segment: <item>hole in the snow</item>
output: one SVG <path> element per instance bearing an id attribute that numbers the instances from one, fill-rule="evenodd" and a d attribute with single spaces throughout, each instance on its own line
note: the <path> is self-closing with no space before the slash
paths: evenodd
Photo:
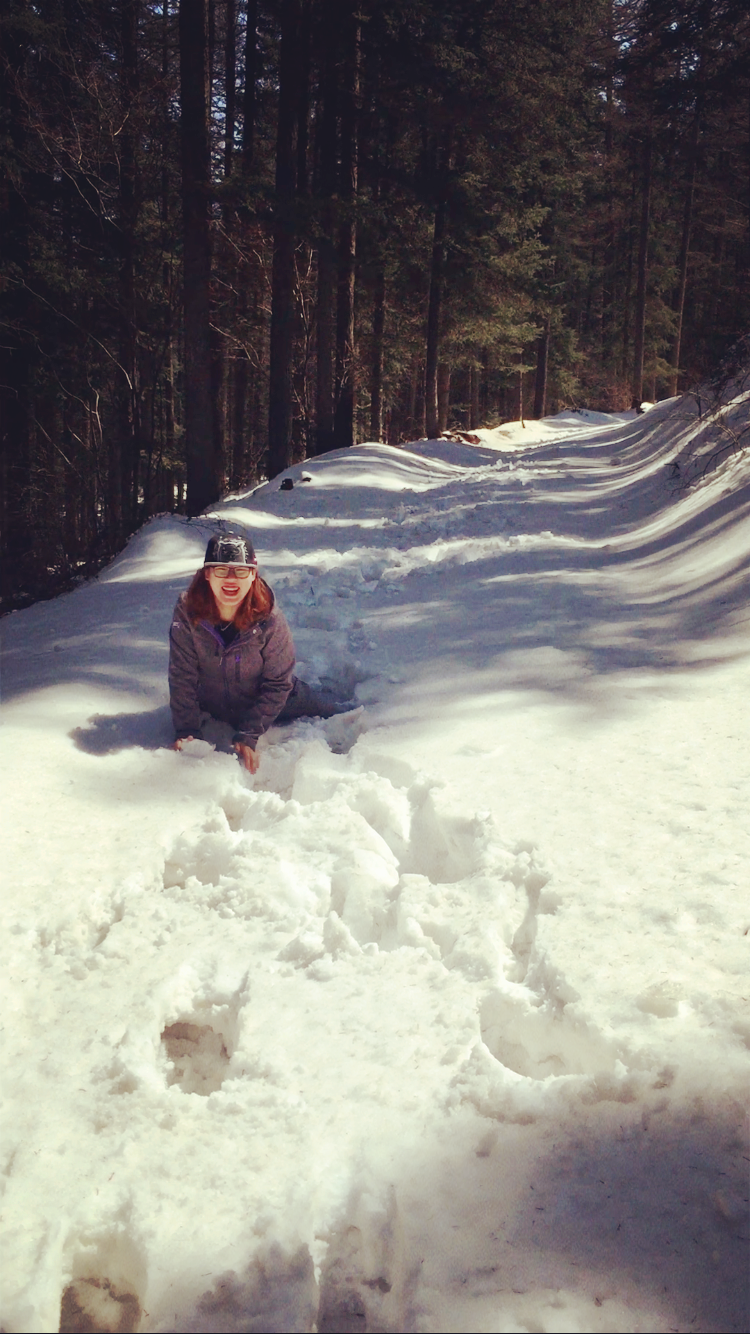
<path id="1" fill-rule="evenodd" d="M 108 1279 L 78 1279 L 65 1289 L 62 1296 L 59 1328 L 60 1334 L 129 1334 L 138 1330 L 142 1314 L 139 1300 L 133 1292 L 116 1288 Z"/>
<path id="2" fill-rule="evenodd" d="M 366 1331 L 368 1326 L 367 1308 L 360 1294 L 355 1290 L 335 1294 L 333 1298 L 329 1295 L 326 1301 L 322 1303 L 318 1316 L 317 1328 L 321 1334 L 351 1334 L 357 1330 Z"/>
<path id="3" fill-rule="evenodd" d="M 181 1021 L 167 1026 L 162 1033 L 162 1040 L 169 1065 L 167 1079 L 168 1085 L 177 1085 L 186 1093 L 193 1093 L 206 1096 L 220 1089 L 226 1076 L 230 1057 L 225 1036 L 208 1025 L 199 1025 L 191 1022 Z"/>
<path id="4" fill-rule="evenodd" d="M 434 884 L 455 883 L 468 877 L 477 869 L 480 862 L 487 830 L 480 818 L 453 816 L 436 804 L 434 794 L 429 790 L 422 794 L 416 791 L 417 801 L 411 818 L 410 845 L 401 870 L 425 875 Z"/>

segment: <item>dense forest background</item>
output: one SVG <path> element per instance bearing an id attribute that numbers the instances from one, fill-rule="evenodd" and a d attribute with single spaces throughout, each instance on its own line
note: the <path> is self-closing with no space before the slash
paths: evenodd
<path id="1" fill-rule="evenodd" d="M 246 487 L 303 458 L 364 440 L 400 441 L 583 405 L 618 410 L 672 394 L 699 380 L 750 326 L 750 14 L 743 0 L 202 0 L 0 0 L 0 442 L 3 609 L 23 604 L 99 567 L 149 515 L 170 509 L 196 515 L 226 488 Z"/>

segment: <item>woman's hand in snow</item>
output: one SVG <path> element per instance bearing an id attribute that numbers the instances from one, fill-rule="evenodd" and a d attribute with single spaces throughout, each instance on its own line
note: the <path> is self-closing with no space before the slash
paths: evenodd
<path id="1" fill-rule="evenodd" d="M 193 740 L 194 738 L 191 736 L 186 736 L 188 737 L 177 738 L 173 744 L 173 749 L 180 751 L 182 750 L 184 744 Z"/>
<path id="2" fill-rule="evenodd" d="M 242 743 L 235 743 L 235 749 L 243 766 L 253 775 L 257 770 L 259 765 L 259 758 L 254 750 L 249 746 Z"/>

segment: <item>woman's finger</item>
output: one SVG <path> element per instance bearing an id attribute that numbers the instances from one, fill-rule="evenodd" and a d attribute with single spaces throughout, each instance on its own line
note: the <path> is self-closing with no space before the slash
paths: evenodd
<path id="1" fill-rule="evenodd" d="M 241 762 L 248 771 L 252 774 L 256 773 L 259 763 L 259 759 L 254 750 L 250 747 L 241 743 L 237 743 L 235 747 L 239 755 Z"/>

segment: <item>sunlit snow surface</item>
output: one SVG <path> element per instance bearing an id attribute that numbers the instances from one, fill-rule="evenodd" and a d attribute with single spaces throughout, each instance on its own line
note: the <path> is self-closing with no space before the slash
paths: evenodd
<path id="1" fill-rule="evenodd" d="M 360 710 L 327 722 L 305 721 L 269 732 L 256 778 L 241 772 L 219 731 L 191 754 L 172 753 L 165 678 L 170 610 L 200 559 L 214 520 L 154 519 L 95 582 L 4 620 L 2 769 L 5 788 L 3 929 L 2 1326 L 6 1331 L 105 1330 L 184 1331 L 725 1331 L 747 1329 L 748 1177 L 750 746 L 750 467 L 738 456 L 689 489 L 674 464 L 699 429 L 689 402 L 671 401 L 638 418 L 574 415 L 477 433 L 475 443 L 421 442 L 405 450 L 367 444 L 292 468 L 293 491 L 270 484 L 217 507 L 220 521 L 246 527 L 295 634 L 301 674 L 357 696 Z"/>

